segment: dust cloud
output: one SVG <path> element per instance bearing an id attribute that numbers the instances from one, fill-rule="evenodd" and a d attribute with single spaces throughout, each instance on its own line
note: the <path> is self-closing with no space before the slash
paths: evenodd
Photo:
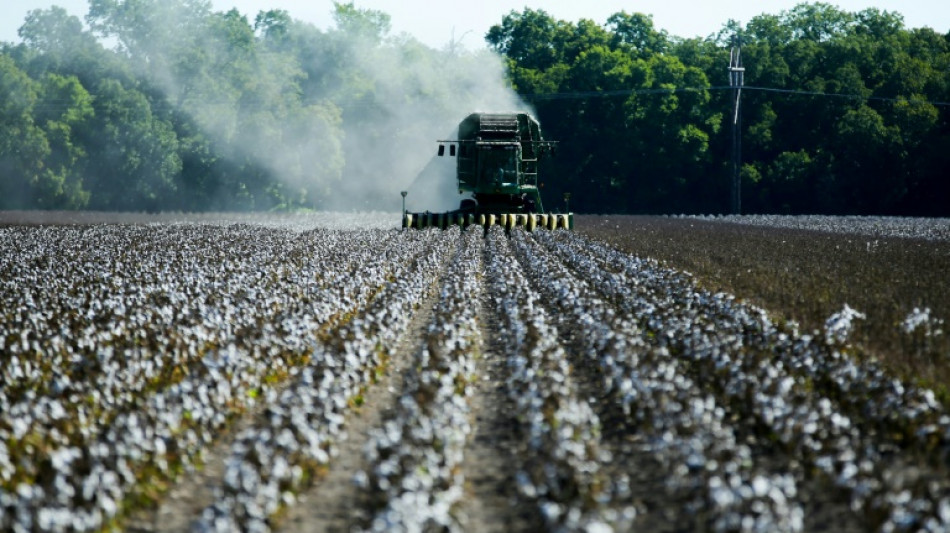
<path id="1" fill-rule="evenodd" d="M 337 209 L 391 209 L 400 207 L 400 191 L 407 191 L 406 205 L 409 210 L 443 211 L 457 208 L 460 200 L 455 177 L 455 159 L 449 156 L 437 157 L 438 140 L 457 139 L 457 123 L 474 111 L 528 111 L 528 106 L 506 85 L 503 63 L 499 56 L 487 50 L 477 52 L 459 51 L 449 46 L 442 50 L 432 50 L 406 36 L 384 39 L 381 45 L 375 46 L 359 38 L 345 41 L 352 62 L 347 66 L 354 69 L 372 86 L 373 94 L 369 104 L 360 95 L 352 99 L 327 95 L 343 109 L 344 149 L 346 160 L 339 192 L 329 207 Z M 361 114 L 366 105 L 372 106 L 372 113 Z"/>
<path id="2" fill-rule="evenodd" d="M 455 185 L 455 158 L 436 156 L 438 140 L 455 138 L 458 122 L 475 111 L 509 112 L 531 110 L 506 83 L 502 58 L 488 50 L 470 51 L 451 43 L 436 51 L 407 35 L 390 36 L 388 14 L 334 2 L 336 26 L 324 30 L 292 19 L 292 12 L 261 12 L 253 22 L 239 12 L 212 13 L 208 3 L 188 0 L 155 3 L 148 16 L 135 19 L 136 31 L 123 33 L 123 27 L 114 20 L 102 18 L 114 31 L 99 34 L 118 39 L 120 50 L 149 59 L 149 76 L 167 95 L 168 100 L 192 118 L 223 156 L 239 164 L 251 160 L 316 209 L 398 211 L 401 207 L 400 191 L 408 191 L 407 209 L 439 211 L 457 208 L 461 198 Z M 250 44 L 238 34 L 243 29 L 253 27 Z M 196 25 L 195 20 L 212 21 Z"/>

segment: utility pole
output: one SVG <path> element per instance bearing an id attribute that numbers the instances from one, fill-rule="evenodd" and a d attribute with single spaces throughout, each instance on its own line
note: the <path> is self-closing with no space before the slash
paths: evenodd
<path id="1" fill-rule="evenodd" d="M 400 193 L 402 197 L 402 224 L 405 229 L 407 224 L 406 198 L 408 191 L 401 191 Z"/>
<path id="2" fill-rule="evenodd" d="M 730 86 L 732 90 L 734 105 L 732 127 L 732 168 L 731 207 L 733 214 L 741 214 L 741 181 L 740 177 L 741 169 L 741 110 L 740 106 L 741 98 L 741 89 L 744 84 L 744 70 L 741 59 L 741 34 L 735 34 L 730 54 L 730 63 L 729 68 Z"/>

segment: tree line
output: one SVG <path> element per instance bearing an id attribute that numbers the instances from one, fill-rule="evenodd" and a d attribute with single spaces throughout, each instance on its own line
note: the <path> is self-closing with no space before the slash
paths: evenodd
<path id="1" fill-rule="evenodd" d="M 463 52 L 456 42 L 434 51 L 407 35 L 390 35 L 390 16 L 349 3 L 334 3 L 334 25 L 325 31 L 293 19 L 283 10 L 261 11 L 251 20 L 236 10 L 213 11 L 210 0 L 90 0 L 85 22 L 58 7 L 30 12 L 19 30 L 22 43 L 0 45 L 0 209 L 76 209 L 158 211 L 346 209 L 398 209 L 399 190 L 406 187 L 435 152 L 436 141 L 474 105 L 507 90 L 500 59 L 491 51 Z"/>
<path id="2" fill-rule="evenodd" d="M 906 28 L 900 14 L 872 9 L 852 13 L 821 3 L 803 4 L 779 14 L 758 16 L 743 25 L 730 21 L 714 36 L 684 40 L 655 27 L 649 15 L 619 12 L 604 22 L 559 20 L 542 10 L 511 11 L 486 33 L 487 51 L 470 52 L 453 41 L 437 51 L 405 35 L 391 36 L 388 14 L 334 3 L 334 26 L 325 30 L 292 19 L 285 10 L 262 11 L 252 20 L 235 10 L 214 12 L 209 0 L 136 1 L 90 0 L 85 22 L 58 7 L 30 12 L 19 31 L 22 43 L 0 45 L 0 208 L 205 211 L 322 208 L 398 209 L 398 193 L 426 163 L 437 139 L 470 111 L 510 104 L 504 93 L 518 93 L 539 118 L 546 137 L 560 141 L 558 155 L 545 163 L 543 196 L 547 207 L 563 208 L 563 193 L 571 193 L 571 210 L 598 213 L 718 213 L 730 210 L 732 97 L 727 78 L 730 50 L 740 36 L 746 87 L 741 98 L 742 202 L 744 212 L 950 215 L 950 36 L 927 28 Z"/>
<path id="3" fill-rule="evenodd" d="M 742 168 L 741 173 L 742 206 L 745 212 L 788 213 L 950 215 L 950 33 L 942 35 L 928 28 L 906 29 L 899 14 L 870 9 L 853 14 L 822 3 L 802 4 L 782 14 L 757 16 L 744 26 L 731 21 L 711 38 L 680 39 L 654 27 L 650 16 L 622 12 L 611 16 L 603 27 L 591 21 L 564 22 L 536 9 L 510 14 L 486 36 L 491 47 L 506 56 L 513 86 L 521 93 L 529 93 L 548 136 L 565 141 L 556 168 L 564 173 L 549 189 L 572 194 L 572 208 L 585 212 L 680 213 L 721 213 L 730 211 L 732 98 L 727 71 L 735 39 L 739 35 L 747 89 L 741 95 Z"/>

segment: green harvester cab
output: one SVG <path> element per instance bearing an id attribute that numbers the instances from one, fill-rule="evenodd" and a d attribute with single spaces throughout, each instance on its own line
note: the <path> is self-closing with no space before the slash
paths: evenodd
<path id="1" fill-rule="evenodd" d="M 556 214 L 545 212 L 539 190 L 539 163 L 542 158 L 556 149 L 556 142 L 543 140 L 538 121 L 527 112 L 513 113 L 472 113 L 459 123 L 457 140 L 440 140 L 438 156 L 445 156 L 448 145 L 448 156 L 457 158 L 457 185 L 460 194 L 468 193 L 472 197 L 462 200 L 458 209 L 447 213 L 403 213 L 403 227 L 423 228 L 433 226 L 444 227 L 454 224 L 468 225 L 475 223 L 486 226 L 498 224 L 506 227 L 523 226 L 533 230 L 537 227 L 573 229 L 573 215 L 569 213 Z"/>

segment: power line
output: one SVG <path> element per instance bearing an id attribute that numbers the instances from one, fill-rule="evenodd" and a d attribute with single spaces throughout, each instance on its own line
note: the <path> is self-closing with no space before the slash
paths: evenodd
<path id="1" fill-rule="evenodd" d="M 600 98 L 646 94 L 672 94 L 688 92 L 719 91 L 734 90 L 731 85 L 720 85 L 722 86 L 665 88 L 636 89 L 601 91 L 586 91 L 555 93 L 524 93 L 518 95 L 528 100 L 537 101 L 573 99 Z M 813 91 L 754 86 L 743 86 L 743 90 L 765 92 L 804 96 L 830 97 L 848 99 L 876 101 L 895 103 L 900 102 L 927 104 L 940 107 L 950 107 L 950 102 L 891 97 L 869 96 L 854 94 Z"/>
<path id="2" fill-rule="evenodd" d="M 636 94 L 671 94 L 685 92 L 700 92 L 714 89 L 709 87 L 682 87 L 680 88 L 663 88 L 641 89 L 616 90 L 604 91 L 585 91 L 558 93 L 519 93 L 519 96 L 531 100 L 549 100 L 572 99 L 596 98 L 618 96 L 626 96 Z M 719 89 L 722 87 L 717 87 L 715 89 Z"/>
<path id="3" fill-rule="evenodd" d="M 834 97 L 839 98 L 878 101 L 893 103 L 901 102 L 912 103 L 926 103 L 935 106 L 946 107 L 950 107 L 950 102 L 924 100 L 892 97 L 869 96 L 841 93 L 829 93 L 825 92 L 787 89 L 764 87 L 747 86 L 744 89 L 749 90 L 787 94 L 813 96 Z"/>

